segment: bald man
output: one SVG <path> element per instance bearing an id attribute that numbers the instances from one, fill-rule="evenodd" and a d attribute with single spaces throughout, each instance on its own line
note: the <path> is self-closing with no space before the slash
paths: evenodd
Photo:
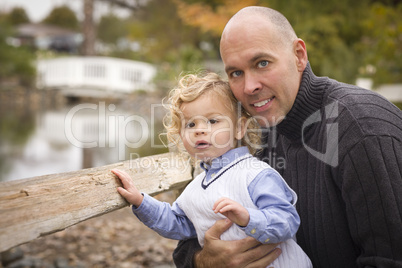
<path id="1" fill-rule="evenodd" d="M 357 267 L 402 267 L 402 112 L 387 100 L 371 91 L 323 77 L 315 76 L 309 65 L 306 46 L 303 40 L 299 39 L 286 18 L 277 11 L 263 7 L 248 7 L 241 10 L 230 19 L 222 34 L 220 49 L 222 58 L 232 91 L 246 110 L 258 120 L 265 133 L 263 140 L 264 149 L 257 156 L 267 162 L 279 172 L 298 196 L 297 210 L 301 218 L 301 225 L 297 234 L 297 241 L 310 258 L 314 267 L 334 267 L 338 268 Z M 222 241 L 219 236 L 232 224 L 227 221 L 219 221 L 205 234 L 205 246 L 201 249 L 196 240 L 180 241 L 174 255 L 175 264 L 180 267 L 265 267 L 274 261 L 281 252 L 275 245 L 262 245 L 250 237 L 237 241 Z"/>

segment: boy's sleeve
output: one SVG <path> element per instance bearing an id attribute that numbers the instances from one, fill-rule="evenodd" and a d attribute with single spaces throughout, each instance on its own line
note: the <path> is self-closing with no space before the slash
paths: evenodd
<path id="1" fill-rule="evenodd" d="M 248 189 L 253 202 L 259 209 L 247 208 L 250 215 L 250 222 L 246 227 L 242 227 L 246 234 L 256 239 L 262 243 L 276 243 L 285 241 L 295 236 L 300 224 L 300 219 L 294 206 L 297 199 L 296 194 L 290 188 L 282 178 L 279 173 L 272 169 L 265 169 L 257 175 L 257 176 L 250 184 Z"/>
<path id="2" fill-rule="evenodd" d="M 159 201 L 144 193 L 144 200 L 138 208 L 133 206 L 132 210 L 139 220 L 162 236 L 167 238 L 180 240 L 181 239 L 186 239 L 196 237 L 195 229 L 191 221 L 186 216 L 177 204 L 176 202 L 171 205 L 168 203 Z"/>

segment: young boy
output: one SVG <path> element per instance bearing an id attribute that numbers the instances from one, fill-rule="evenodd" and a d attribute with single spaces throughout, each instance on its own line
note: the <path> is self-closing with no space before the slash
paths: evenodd
<path id="1" fill-rule="evenodd" d="M 203 246 L 205 232 L 218 220 L 226 217 L 235 223 L 220 238 L 224 240 L 232 240 L 244 238 L 247 234 L 262 243 L 280 243 L 282 253 L 272 266 L 277 267 L 312 267 L 310 260 L 293 239 L 301 221 L 294 206 L 298 198 L 279 174 L 267 164 L 252 156 L 249 152 L 255 152 L 258 139 L 256 121 L 247 115 L 232 94 L 227 82 L 223 81 L 217 74 L 210 73 L 203 76 L 188 75 L 181 79 L 178 87 L 170 92 L 170 112 L 165 123 L 168 139 L 175 144 L 181 146 L 195 159 L 201 161 L 201 167 L 204 171 L 194 179 L 172 205 L 158 201 L 146 194 L 140 193 L 127 173 L 117 170 L 112 170 L 122 181 L 123 187 L 118 187 L 118 191 L 132 206 L 133 212 L 143 223 L 163 236 L 172 239 L 187 239 L 197 236 L 201 246 Z"/>

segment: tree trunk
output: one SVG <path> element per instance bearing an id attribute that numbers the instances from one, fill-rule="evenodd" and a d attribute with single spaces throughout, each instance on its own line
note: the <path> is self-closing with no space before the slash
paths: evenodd
<path id="1" fill-rule="evenodd" d="M 94 0 L 84 0 L 84 13 L 83 32 L 84 40 L 82 48 L 82 54 L 85 56 L 90 56 L 95 55 L 95 42 L 96 32 L 93 17 L 93 12 Z"/>

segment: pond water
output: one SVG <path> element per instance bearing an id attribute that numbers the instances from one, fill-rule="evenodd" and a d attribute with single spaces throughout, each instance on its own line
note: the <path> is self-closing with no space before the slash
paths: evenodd
<path id="1" fill-rule="evenodd" d="M 59 105 L 55 107 L 41 107 L 37 109 L 28 109 L 29 104 L 17 105 L 10 105 L 5 108 L 0 109 L 0 181 L 6 181 L 77 170 L 110 164 L 148 155 L 166 152 L 167 150 L 158 137 L 163 130 L 162 118 L 165 111 L 159 98 L 143 94 L 120 100 L 109 101 L 95 100 Z"/>

